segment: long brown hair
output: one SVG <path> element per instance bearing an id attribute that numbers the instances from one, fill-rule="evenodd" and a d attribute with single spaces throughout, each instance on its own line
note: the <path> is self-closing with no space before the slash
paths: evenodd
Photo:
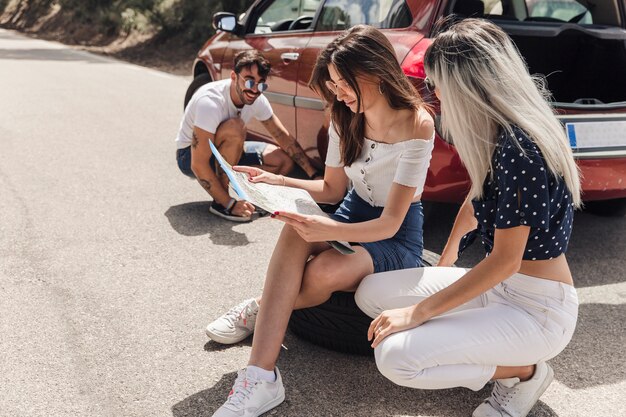
<path id="1" fill-rule="evenodd" d="M 362 103 L 356 76 L 372 76 L 381 80 L 380 89 L 391 108 L 398 110 L 407 109 L 416 110 L 423 104 L 417 91 L 403 72 L 399 64 L 392 45 L 382 32 L 370 26 L 356 25 L 340 35 L 327 46 L 318 57 L 308 85 L 331 106 L 331 119 L 340 138 L 340 146 L 341 158 L 344 165 L 349 166 L 360 156 L 364 141 L 365 123 L 364 113 L 360 113 Z M 334 65 L 343 81 L 347 83 L 357 96 L 357 112 L 353 113 L 350 109 L 337 99 L 335 95 L 326 87 L 326 81 L 331 80 L 328 68 L 330 64 Z"/>

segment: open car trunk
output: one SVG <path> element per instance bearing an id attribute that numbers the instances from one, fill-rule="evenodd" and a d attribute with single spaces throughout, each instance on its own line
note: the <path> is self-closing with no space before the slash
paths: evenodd
<path id="1" fill-rule="evenodd" d="M 527 63 L 531 74 L 541 74 L 546 76 L 547 85 L 558 107 L 577 106 L 599 106 L 611 104 L 626 107 L 626 31 L 620 28 L 601 26 L 584 26 L 568 23 L 560 24 L 538 22 L 502 23 L 496 22 L 511 36 Z"/>

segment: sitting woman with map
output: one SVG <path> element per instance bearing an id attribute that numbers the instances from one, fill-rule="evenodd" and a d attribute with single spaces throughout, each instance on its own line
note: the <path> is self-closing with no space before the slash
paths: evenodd
<path id="1" fill-rule="evenodd" d="M 315 306 L 325 302 L 334 291 L 355 291 L 362 279 L 373 273 L 421 266 L 423 213 L 420 200 L 434 143 L 434 122 L 415 89 L 400 67 L 391 44 L 381 32 L 371 27 L 359 25 L 350 29 L 331 42 L 319 56 L 309 85 L 330 105 L 331 117 L 325 175 L 321 180 L 303 180 L 281 176 L 250 167 L 234 167 L 236 171 L 245 172 L 251 181 L 304 189 L 319 203 L 342 203 L 331 217 L 279 211 L 271 216 L 285 223 L 269 264 L 262 298 L 246 300 L 209 325 L 206 333 L 218 343 L 238 343 L 256 330 L 248 366 L 241 371 L 225 404 L 216 411 L 214 416 L 234 416 L 245 410 L 257 416 L 279 405 L 285 397 L 281 376 L 275 365 L 292 310 Z M 354 254 L 345 255 L 331 248 L 327 241 L 353 241 Z"/>

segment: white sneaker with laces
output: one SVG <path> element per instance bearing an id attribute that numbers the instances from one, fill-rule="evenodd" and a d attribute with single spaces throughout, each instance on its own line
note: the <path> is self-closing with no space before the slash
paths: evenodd
<path id="1" fill-rule="evenodd" d="M 530 411 L 550 384 L 554 377 L 554 373 L 551 367 L 545 361 L 536 365 L 536 369 L 532 378 L 524 382 L 520 382 L 519 378 L 512 378 L 496 380 L 494 386 L 491 396 L 484 401 L 481 405 L 474 410 L 472 417 L 525 417 Z"/>
<path id="2" fill-rule="evenodd" d="M 245 369 L 238 371 L 238 376 L 226 402 L 213 414 L 213 417 L 257 417 L 277 406 L 283 402 L 285 398 L 285 393 L 279 369 L 275 367 L 276 381 L 272 382 L 256 379 Z"/>
<path id="3" fill-rule="evenodd" d="M 226 344 L 233 344 L 242 341 L 253 333 L 259 306 L 255 299 L 248 299 L 232 308 L 226 313 L 208 325 L 206 329 L 206 334 L 213 340 L 219 343 Z"/>

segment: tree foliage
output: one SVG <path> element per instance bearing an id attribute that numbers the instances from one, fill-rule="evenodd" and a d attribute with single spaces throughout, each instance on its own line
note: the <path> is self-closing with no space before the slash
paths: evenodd
<path id="1" fill-rule="evenodd" d="M 252 4 L 254 0 L 0 0 L 0 15 L 8 9 L 23 11 L 27 10 L 36 15 L 45 16 L 53 5 L 60 5 L 62 13 L 71 15 L 77 24 L 97 25 L 104 33 L 110 34 L 133 31 L 134 30 L 155 32 L 164 37 L 181 35 L 190 40 L 197 40 L 211 35 L 213 31 L 211 24 L 212 15 L 219 11 L 226 11 L 238 14 L 244 11 Z"/>

